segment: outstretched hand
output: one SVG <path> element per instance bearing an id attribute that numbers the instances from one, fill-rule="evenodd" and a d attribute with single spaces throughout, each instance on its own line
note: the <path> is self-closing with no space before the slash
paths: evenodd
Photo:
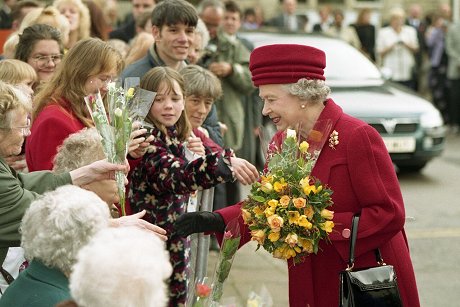
<path id="1" fill-rule="evenodd" d="M 235 157 L 231 157 L 231 162 L 233 169 L 235 177 L 239 182 L 245 185 L 254 183 L 258 178 L 259 174 L 256 167 L 247 161 L 243 159 Z"/>
<path id="2" fill-rule="evenodd" d="M 221 215 L 217 213 L 206 211 L 196 212 L 186 213 L 182 214 L 176 221 L 174 225 L 176 232 L 179 236 L 185 237 L 189 235 L 194 233 L 209 232 L 224 232 L 225 228 L 225 223 Z"/>
<path id="3" fill-rule="evenodd" d="M 165 242 L 167 240 L 166 231 L 162 228 L 146 221 L 141 218 L 146 214 L 145 210 L 128 216 L 124 216 L 116 219 L 111 220 L 111 226 L 118 227 L 134 226 L 152 232 Z"/>

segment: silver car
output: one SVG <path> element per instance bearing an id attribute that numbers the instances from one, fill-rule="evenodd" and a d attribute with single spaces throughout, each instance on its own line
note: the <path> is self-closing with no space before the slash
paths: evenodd
<path id="1" fill-rule="evenodd" d="M 302 44 L 319 48 L 325 52 L 327 66 L 325 70 L 326 82 L 332 91 L 331 98 L 343 108 L 345 112 L 363 120 L 376 129 L 381 135 L 393 161 L 400 171 L 419 171 L 433 158 L 441 154 L 444 147 L 446 130 L 440 112 L 434 107 L 432 103 L 406 88 L 385 79 L 379 69 L 359 51 L 340 39 L 319 35 L 282 33 L 247 32 L 240 35 L 253 43 L 255 47 L 272 44 Z"/>

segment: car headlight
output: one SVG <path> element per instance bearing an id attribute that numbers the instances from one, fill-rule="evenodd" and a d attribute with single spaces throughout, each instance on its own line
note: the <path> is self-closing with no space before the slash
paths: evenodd
<path id="1" fill-rule="evenodd" d="M 421 124 L 422 127 L 428 129 L 433 128 L 440 127 L 444 126 L 443 118 L 438 110 L 431 110 L 433 111 L 423 113 L 421 116 L 420 120 Z"/>

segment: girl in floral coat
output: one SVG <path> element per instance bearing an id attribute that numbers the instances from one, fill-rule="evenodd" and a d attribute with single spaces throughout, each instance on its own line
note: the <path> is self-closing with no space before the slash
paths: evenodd
<path id="1" fill-rule="evenodd" d="M 173 229 L 173 225 L 178 216 L 185 212 L 190 193 L 199 189 L 206 189 L 221 183 L 237 179 L 245 185 L 256 180 L 258 175 L 256 168 L 243 159 L 232 159 L 232 151 L 228 150 L 212 153 L 204 147 L 199 138 L 190 137 L 191 128 L 184 110 L 184 89 L 183 80 L 179 73 L 167 67 L 156 67 L 145 74 L 141 81 L 141 88 L 152 91 L 157 93 L 146 120 L 155 127 L 152 132 L 154 139 L 149 150 L 136 168 L 132 172 L 130 184 L 130 203 L 134 211 L 147 210 L 147 220 L 167 230 L 169 237 L 167 243 L 173 270 L 169 285 L 170 295 L 169 307 L 184 306 L 186 298 L 186 281 L 185 270 L 188 260 L 188 251 L 186 239 L 177 235 Z M 188 161 L 185 154 L 185 150 L 190 150 L 198 158 L 192 161 Z"/>

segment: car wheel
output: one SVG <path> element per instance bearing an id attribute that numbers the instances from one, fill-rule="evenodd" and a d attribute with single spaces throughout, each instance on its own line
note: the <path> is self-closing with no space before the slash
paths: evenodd
<path id="1" fill-rule="evenodd" d="M 397 165 L 399 172 L 404 173 L 409 173 L 418 172 L 420 171 L 426 166 L 427 162 L 422 162 L 418 163 L 409 165 Z"/>

